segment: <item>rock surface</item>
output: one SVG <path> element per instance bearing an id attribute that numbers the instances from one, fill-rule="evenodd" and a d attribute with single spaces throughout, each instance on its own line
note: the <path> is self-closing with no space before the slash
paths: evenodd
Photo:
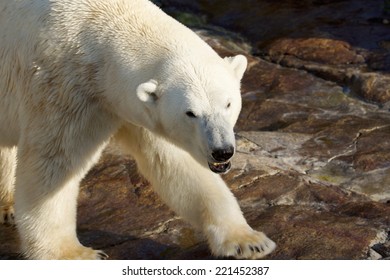
<path id="1" fill-rule="evenodd" d="M 282 5 L 263 0 L 250 5 L 250 1 L 201 1 L 157 1 L 178 17 L 186 20 L 196 18 L 197 32 L 222 55 L 245 54 L 249 60 L 249 67 L 242 84 L 243 108 L 237 126 L 237 150 L 232 169 L 224 178 L 238 199 L 249 224 L 256 229 L 265 231 L 279 246 L 268 259 L 390 259 L 390 141 L 389 26 L 383 23 L 382 1 L 354 1 L 354 5 L 342 0 L 306 1 L 281 1 Z M 212 259 L 203 237 L 168 209 L 153 192 L 150 185 L 138 174 L 134 161 L 110 146 L 82 183 L 79 199 L 78 232 L 82 243 L 105 251 L 113 259 Z M 0 259 L 18 258 L 18 248 L 15 228 L 0 226 Z M 215 25 L 222 26 L 245 35 L 248 41 Z"/>

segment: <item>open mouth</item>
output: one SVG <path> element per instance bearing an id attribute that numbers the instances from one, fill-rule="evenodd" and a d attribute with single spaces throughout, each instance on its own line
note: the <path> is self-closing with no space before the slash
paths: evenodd
<path id="1" fill-rule="evenodd" d="M 218 163 L 214 163 L 208 162 L 208 163 L 210 170 L 214 172 L 215 173 L 225 173 L 229 171 L 231 167 L 231 163 L 228 161 L 229 162 Z"/>

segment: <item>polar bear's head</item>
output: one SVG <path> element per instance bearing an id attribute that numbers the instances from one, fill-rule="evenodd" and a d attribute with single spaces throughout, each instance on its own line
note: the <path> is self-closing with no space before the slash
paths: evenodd
<path id="1" fill-rule="evenodd" d="M 170 59 L 168 63 L 164 63 L 158 71 L 158 75 L 139 85 L 137 89 L 137 96 L 143 107 L 145 127 L 157 133 L 188 152 L 200 163 L 210 168 L 214 173 L 226 173 L 230 168 L 230 160 L 235 150 L 235 139 L 233 129 L 238 117 L 241 107 L 240 81 L 247 66 L 247 59 L 241 55 L 223 59 L 219 57 L 212 57 L 198 61 L 194 59 L 182 57 L 175 59 Z"/>

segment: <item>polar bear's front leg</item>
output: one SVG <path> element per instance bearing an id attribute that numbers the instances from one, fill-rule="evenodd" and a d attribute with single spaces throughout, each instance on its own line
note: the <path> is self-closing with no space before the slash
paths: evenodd
<path id="1" fill-rule="evenodd" d="M 43 146 L 23 144 L 18 147 L 18 164 L 16 170 L 15 211 L 16 223 L 21 240 L 21 249 L 24 256 L 30 259 L 102 259 L 107 257 L 103 252 L 82 246 L 79 241 L 76 234 L 76 217 L 77 199 L 80 181 L 93 163 L 97 160 L 102 148 L 96 149 L 88 156 L 80 152 L 72 154 L 66 154 L 66 149 L 58 149 L 54 147 L 54 140 L 47 145 L 45 150 Z"/>
<path id="2" fill-rule="evenodd" d="M 186 152 L 159 138 L 146 130 L 135 127 L 128 127 L 122 129 L 117 135 L 120 142 L 136 159 L 140 170 L 146 178 L 150 180 L 155 190 L 171 208 L 181 216 L 206 234 L 212 253 L 218 256 L 232 256 L 238 258 L 254 259 L 263 257 L 273 251 L 276 244 L 263 233 L 253 230 L 247 223 L 236 200 L 220 176 L 203 167 Z"/>

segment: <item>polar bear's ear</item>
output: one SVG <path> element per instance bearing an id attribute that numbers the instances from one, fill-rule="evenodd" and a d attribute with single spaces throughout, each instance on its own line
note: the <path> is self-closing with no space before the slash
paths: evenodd
<path id="1" fill-rule="evenodd" d="M 233 69 L 234 72 L 237 79 L 241 80 L 245 71 L 247 67 L 247 59 L 245 56 L 241 55 L 237 55 L 233 57 L 225 57 L 224 59 L 230 64 Z"/>
<path id="2" fill-rule="evenodd" d="M 144 102 L 153 102 L 157 100 L 158 98 L 155 92 L 157 88 L 158 82 L 152 79 L 147 82 L 140 84 L 137 88 L 136 92 L 139 99 Z"/>

